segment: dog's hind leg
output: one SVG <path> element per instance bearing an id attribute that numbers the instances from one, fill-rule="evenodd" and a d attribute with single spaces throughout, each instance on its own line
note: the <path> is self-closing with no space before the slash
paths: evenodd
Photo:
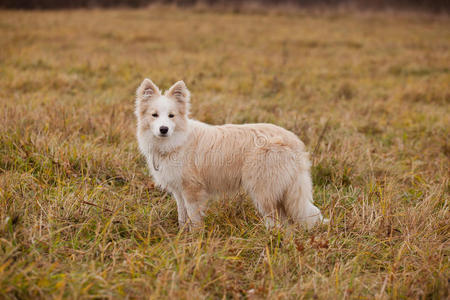
<path id="1" fill-rule="evenodd" d="M 283 222 L 287 220 L 286 215 L 284 208 L 274 195 L 269 195 L 266 191 L 262 190 L 253 190 L 248 193 L 252 199 L 255 206 L 263 218 L 266 228 L 270 229 L 276 226 L 280 226 Z"/>
<path id="2" fill-rule="evenodd" d="M 252 199 L 255 206 L 262 216 L 264 220 L 266 227 L 270 228 L 281 225 L 286 219 L 286 215 L 285 210 L 281 202 L 285 190 L 286 190 L 288 180 L 285 178 L 290 178 L 290 168 L 286 166 L 288 164 L 280 164 L 280 151 L 271 151 L 261 148 L 257 148 L 254 152 L 250 154 L 243 168 L 242 182 L 242 186 Z"/>
<path id="3" fill-rule="evenodd" d="M 301 224 L 305 224 L 308 229 L 312 227 L 323 220 L 320 210 L 313 204 L 312 185 L 311 177 L 307 171 L 301 171 L 300 173 L 293 183 L 288 189 L 283 200 L 283 205 L 287 214 L 296 222 Z"/>
<path id="4" fill-rule="evenodd" d="M 286 215 L 283 207 L 279 205 L 274 201 L 270 199 L 264 198 L 260 198 L 253 196 L 252 198 L 257 209 L 262 216 L 265 224 L 266 228 L 270 229 L 274 227 L 279 227 L 283 222 L 287 221 Z"/>

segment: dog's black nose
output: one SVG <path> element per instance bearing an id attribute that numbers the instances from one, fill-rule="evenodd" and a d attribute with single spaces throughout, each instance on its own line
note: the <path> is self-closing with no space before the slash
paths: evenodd
<path id="1" fill-rule="evenodd" d="M 160 133 L 163 134 L 167 134 L 167 133 L 169 129 L 169 128 L 165 126 L 161 126 L 160 129 Z"/>

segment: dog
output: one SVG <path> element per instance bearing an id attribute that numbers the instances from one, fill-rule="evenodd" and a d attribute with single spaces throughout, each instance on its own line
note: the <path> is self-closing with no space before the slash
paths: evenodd
<path id="1" fill-rule="evenodd" d="M 163 189 L 171 193 L 176 200 L 179 226 L 196 227 L 201 226 L 206 204 L 209 196 L 219 193 L 237 193 L 242 189 L 250 196 L 268 228 L 290 219 L 309 228 L 323 221 L 320 211 L 313 203 L 309 155 L 303 142 L 293 133 L 275 125 L 263 123 L 238 125 L 230 124 L 214 126 L 189 118 L 190 93 L 183 81 L 176 82 L 165 94 L 149 79 L 145 79 L 137 89 L 135 112 L 137 119 L 137 138 L 140 151 L 145 157 L 150 172 L 156 184 Z"/>

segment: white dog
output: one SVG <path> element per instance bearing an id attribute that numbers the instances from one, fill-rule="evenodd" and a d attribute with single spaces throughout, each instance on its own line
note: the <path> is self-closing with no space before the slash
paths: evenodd
<path id="1" fill-rule="evenodd" d="M 136 100 L 137 136 L 140 150 L 145 157 L 154 180 L 161 188 L 173 194 L 177 202 L 179 227 L 186 225 L 200 226 L 208 196 L 215 193 L 236 193 L 242 188 L 250 195 L 255 205 L 263 217 L 268 228 L 272 227 L 277 219 L 283 219 L 287 217 L 310 228 L 323 219 L 318 208 L 313 204 L 309 157 L 304 145 L 294 134 L 280 127 L 270 124 L 254 124 L 213 126 L 188 118 L 190 99 L 190 93 L 183 81 L 179 81 L 163 94 L 151 80 L 145 79 L 138 88 Z"/>

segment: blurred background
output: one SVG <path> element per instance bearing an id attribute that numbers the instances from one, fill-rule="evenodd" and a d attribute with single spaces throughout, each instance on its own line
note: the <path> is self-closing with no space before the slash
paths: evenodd
<path id="1" fill-rule="evenodd" d="M 361 9 L 405 9 L 426 10 L 436 12 L 448 12 L 450 7 L 450 0 L 253 0 L 249 1 L 243 0 L 69 0 L 65 1 L 53 0 L 0 0 L 0 7 L 9 8 L 32 9 L 50 9 L 73 8 L 100 7 L 140 7 L 155 3 L 166 4 L 172 4 L 180 6 L 193 6 L 197 5 L 231 7 L 235 9 L 241 9 L 247 6 L 281 6 L 286 5 L 302 7 L 346 6 L 349 6 Z"/>

